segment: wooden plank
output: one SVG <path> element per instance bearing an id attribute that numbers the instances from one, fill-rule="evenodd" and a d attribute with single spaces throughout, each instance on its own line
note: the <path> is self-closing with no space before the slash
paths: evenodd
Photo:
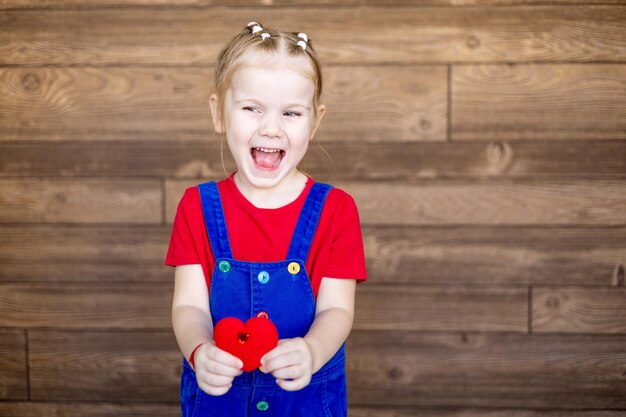
<path id="1" fill-rule="evenodd" d="M 609 285 L 615 283 L 616 271 L 626 258 L 626 229 L 622 227 L 589 227 L 581 228 L 559 227 L 509 227 L 505 226 L 417 227 L 396 226 L 392 227 L 378 227 L 364 226 L 363 233 L 369 283 L 392 284 L 417 284 L 521 286 L 536 285 Z M 58 225 L 12 226 L 0 226 L 0 283 L 27 283 L 96 282 L 109 283 L 171 283 L 175 270 L 163 265 L 171 231 L 171 226 L 128 227 L 124 226 L 91 226 L 69 227 Z"/>
<path id="2" fill-rule="evenodd" d="M 364 245 L 370 282 L 384 283 L 457 284 L 472 284 L 506 286 L 513 285 L 610 285 L 614 283 L 616 271 L 626 258 L 626 229 L 622 227 L 594 227 L 588 228 L 552 227 L 508 227 L 504 226 L 458 227 L 416 227 L 397 226 L 393 227 L 364 227 Z"/>
<path id="3" fill-rule="evenodd" d="M 347 362 L 350 400 L 352 404 L 433 406 L 438 407 L 498 407 L 540 409 L 626 409 L 626 382 L 623 375 L 623 364 L 626 359 L 624 348 L 626 337 L 614 335 L 586 335 L 456 334 L 409 332 L 357 332 L 352 333 L 348 342 Z"/>
<path id="4" fill-rule="evenodd" d="M 164 329 L 171 328 L 171 303 L 173 291 L 173 279 L 169 284 L 123 283 L 50 283 L 45 285 L 29 284 L 0 284 L 0 327 L 57 328 L 80 329 L 86 328 L 97 329 L 109 328 L 128 329 Z M 140 270 L 134 270 L 140 275 Z"/>
<path id="5" fill-rule="evenodd" d="M 27 385 L 26 346 L 26 338 L 24 330 L 10 329 L 0 329 L 0 400 L 23 400 L 28 398 Z M 4 415 L 1 411 L 0 415 Z"/>
<path id="6" fill-rule="evenodd" d="M 15 282 L 56 283 L 69 281 L 122 283 L 141 282 L 156 282 L 167 283 L 173 280 L 174 270 L 164 265 L 167 248 L 171 232 L 171 226 L 130 227 L 126 226 L 94 226 L 68 227 L 64 225 L 34 225 L 11 226 L 0 226 L 0 283 Z"/>
<path id="7" fill-rule="evenodd" d="M 377 406 L 367 407 L 360 406 L 358 407 L 351 407 L 349 411 L 349 417 L 427 417 L 431 416 L 438 417 L 623 417 L 623 410 L 541 410 L 516 409 L 461 408 L 451 409 L 443 407 L 439 408 L 421 408 L 417 407 L 413 408 L 381 408 Z"/>
<path id="8" fill-rule="evenodd" d="M 214 133 L 209 115 L 208 96 L 213 88 L 213 76 L 208 67 L 188 68 L 110 68 L 61 68 L 42 67 L 38 68 L 0 68 L 0 94 L 3 98 L 3 111 L 0 115 L 0 136 L 5 140 L 29 140 L 36 139 L 61 141 L 70 140 L 144 140 L 151 142 L 156 139 L 185 138 L 219 143 L 219 136 Z M 447 126 L 447 68 L 443 66 L 395 66 L 373 67 L 353 66 L 344 68 L 330 67 L 325 71 L 325 101 L 329 110 L 315 140 L 361 141 L 366 140 L 424 140 L 445 141 Z M 99 167 L 105 168 L 111 162 L 101 159 Z"/>
<path id="9" fill-rule="evenodd" d="M 167 329 L 171 327 L 171 300 L 173 289 L 173 279 L 167 284 L 123 283 L 50 283 L 44 286 L 40 284 L 0 284 L 0 326 L 11 327 L 83 329 Z M 363 329 L 434 330 L 454 330 L 527 331 L 528 304 L 526 288 L 482 288 L 478 289 L 466 288 L 424 287 L 401 286 L 386 288 L 373 285 L 366 285 L 359 289 L 359 305 L 357 327 Z M 380 304 L 380 294 L 385 294 L 386 302 Z"/>
<path id="10" fill-rule="evenodd" d="M 571 179 L 555 180 L 550 179 L 524 180 L 497 179 L 474 182 L 463 180 L 432 180 L 427 179 L 414 184 L 388 181 L 372 182 L 338 182 L 333 184 L 352 195 L 359 208 L 362 225 L 458 225 L 462 224 L 487 225 L 626 225 L 626 211 L 622 210 L 626 202 L 626 183 L 618 180 L 583 180 Z M 186 188 L 202 182 L 194 180 L 165 180 L 166 220 L 169 224 L 173 221 L 178 203 Z"/>
<path id="11" fill-rule="evenodd" d="M 125 401 L 143 400 L 148 401 L 177 401 L 179 393 L 177 387 L 179 381 L 182 356 L 179 352 L 173 333 L 169 332 L 121 332 L 55 331 L 33 330 L 30 337 L 30 349 L 31 399 L 36 400 L 56 401 L 73 400 L 89 401 L 94 400 Z"/>
<path id="12" fill-rule="evenodd" d="M 88 415 L 92 417 L 135 417 L 150 416 L 171 417 L 180 416 L 180 407 L 176 405 L 147 404 L 87 403 L 82 404 L 78 403 L 28 402 L 11 402 L 7 403 L 0 403 L 0 414 L 6 417 L 46 417 L 52 415 L 61 415 L 65 417 L 82 417 Z M 350 406 L 348 417 L 426 417 L 430 416 L 443 417 L 623 417 L 623 410 L 587 410 L 577 411 L 506 409 L 501 410 L 468 408 L 450 410 L 450 409 L 378 407 Z"/>
<path id="13" fill-rule="evenodd" d="M 177 404 L 109 403 L 67 403 L 45 402 L 0 402 L 0 415 L 7 417 L 47 417 L 53 415 L 67 417 L 134 417 L 180 417 L 180 408 Z M 543 410 L 511 409 L 459 408 L 454 409 L 440 408 L 360 406 L 350 406 L 348 417 L 355 417 L 508 417 L 623 417 L 623 410 Z"/>
<path id="14" fill-rule="evenodd" d="M 139 68 L 135 67 L 115 68 L 57 68 L 42 67 L 38 68 L 0 68 L 0 93 L 3 98 L 3 112 L 0 119 L 0 133 L 4 139 L 26 139 L 43 138 L 53 140 L 82 139 L 86 140 L 99 139 L 109 140 L 167 138 L 179 135 L 196 139 L 209 137 L 208 96 L 212 76 L 209 68 Z"/>
<path id="15" fill-rule="evenodd" d="M 354 331 L 348 342 L 347 364 L 350 402 L 353 406 L 474 407 L 548 409 L 625 409 L 626 405 L 622 364 L 626 358 L 624 350 L 625 336 L 607 335 L 527 335 L 502 333 L 494 334 L 466 334 L 378 331 Z M 181 357 L 171 333 L 33 331 L 31 341 L 31 387 L 33 399 L 39 401 L 70 401 L 75 400 L 118 401 L 176 401 Z"/>
<path id="16" fill-rule="evenodd" d="M 0 402 L 0 415 L 7 417 L 47 417 L 52 416 L 77 417 L 181 417 L 181 410 L 179 405 L 175 403 L 170 403 L 166 404 L 160 403 L 109 403 L 77 402 L 73 403 L 61 402 L 38 402 L 31 401 L 27 402 Z M 127 387 L 134 390 L 137 387 Z"/>
<path id="17" fill-rule="evenodd" d="M 587 62 L 591 61 L 624 62 L 626 55 L 621 39 L 626 26 L 626 10 L 610 6 L 590 6 L 566 7 L 555 5 L 530 7 L 382 7 L 326 6 L 268 8 L 264 7 L 156 8 L 127 8 L 121 14 L 118 8 L 79 9 L 6 10 L 0 18 L 4 30 L 0 35 L 0 65 L 147 65 L 209 65 L 214 62 L 222 45 L 253 17 L 258 21 L 286 31 L 306 31 L 317 46 L 324 64 L 382 63 L 421 63 L 570 61 Z"/>
<path id="18" fill-rule="evenodd" d="M 316 140 L 310 144 L 308 152 L 301 165 L 302 169 L 318 181 L 331 182 L 353 180 L 380 180 L 384 179 L 413 180 L 428 178 L 471 177 L 528 177 L 593 178 L 626 177 L 626 163 L 622 155 L 626 154 L 626 140 L 558 141 L 511 141 L 405 142 L 390 141 L 382 142 L 332 141 L 322 143 Z M 113 141 L 84 140 L 55 142 L 46 140 L 36 141 L 0 141 L 0 177 L 34 176 L 147 177 L 190 178 L 225 177 L 236 168 L 225 143 L 222 150 L 219 140 L 135 140 Z M 221 151 L 224 158 L 222 167 Z"/>
<path id="19" fill-rule="evenodd" d="M 460 65 L 452 67 L 451 86 L 451 134 L 453 140 L 491 139 L 495 138 L 507 140 L 528 139 L 626 139 L 626 85 L 623 81 L 626 77 L 626 65 L 594 64 L 536 64 L 532 65 L 484 65 L 478 66 Z"/>
<path id="20" fill-rule="evenodd" d="M 0 9 L 17 9 L 26 8 L 30 9 L 54 7 L 58 9 L 78 7 L 85 8 L 95 8 L 117 6 L 156 6 L 160 7 L 217 6 L 224 6 L 251 7 L 258 6 L 273 7 L 300 5 L 371 5 L 379 6 L 424 5 L 458 6 L 477 5 L 481 6 L 490 5 L 546 5 L 545 0 L 102 0 L 95 3 L 83 0 L 0 0 Z M 551 0 L 549 4 L 576 5 L 584 5 L 595 4 L 604 5 L 608 4 L 623 5 L 622 0 Z"/>
<path id="21" fill-rule="evenodd" d="M 127 179 L 60 179 L 0 179 L 0 223 L 43 223 L 48 222 L 81 223 L 120 223 L 153 224 L 162 222 L 162 200 L 161 183 L 157 180 Z"/>
<path id="22" fill-rule="evenodd" d="M 622 334 L 626 333 L 626 288 L 622 287 L 609 288 L 537 287 L 532 289 L 533 293 L 532 312 L 532 327 L 534 332 L 585 333 L 601 333 Z"/>
<path id="23" fill-rule="evenodd" d="M 391 287 L 379 286 L 370 284 L 358 288 L 354 329 L 364 330 L 429 331 L 497 331 L 528 332 L 528 290 L 524 288 L 479 288 L 407 286 L 399 285 Z"/>
<path id="24" fill-rule="evenodd" d="M 327 138 L 345 141 L 352 140 L 361 143 L 368 140 L 385 141 L 397 140 L 406 141 L 416 140 L 437 141 L 445 141 L 447 137 L 447 66 L 390 66 L 374 67 L 352 66 L 330 67 L 324 72 L 325 92 L 327 111 L 315 140 L 323 140 Z"/>
<path id="25" fill-rule="evenodd" d="M 446 224 L 451 225 L 466 224 L 503 225 L 626 225 L 626 213 L 623 209 L 626 199 L 626 184 L 622 181 L 549 180 L 487 181 L 476 183 L 457 181 L 440 181 L 434 180 L 421 182 L 415 185 L 386 182 L 374 183 L 342 183 L 336 184 L 353 195 L 361 213 L 362 222 L 369 225 L 378 224 L 404 225 L 415 224 Z"/>

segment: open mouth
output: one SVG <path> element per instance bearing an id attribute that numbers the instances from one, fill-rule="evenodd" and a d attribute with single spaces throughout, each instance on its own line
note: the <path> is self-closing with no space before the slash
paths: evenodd
<path id="1" fill-rule="evenodd" d="M 272 170 L 278 167 L 283 158 L 285 154 L 285 151 L 281 149 L 256 147 L 252 147 L 250 151 L 252 158 L 257 166 L 259 168 L 265 170 Z"/>

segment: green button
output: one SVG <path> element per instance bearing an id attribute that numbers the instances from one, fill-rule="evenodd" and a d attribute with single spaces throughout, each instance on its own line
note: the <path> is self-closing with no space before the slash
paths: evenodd
<path id="1" fill-rule="evenodd" d="M 229 262 L 224 260 L 223 260 L 219 262 L 218 266 L 220 271 L 225 273 L 229 271 L 230 271 L 231 267 Z"/>
<path id="2" fill-rule="evenodd" d="M 269 409 L 269 405 L 268 402 L 264 401 L 260 401 L 256 404 L 256 408 L 260 411 L 265 411 Z"/>

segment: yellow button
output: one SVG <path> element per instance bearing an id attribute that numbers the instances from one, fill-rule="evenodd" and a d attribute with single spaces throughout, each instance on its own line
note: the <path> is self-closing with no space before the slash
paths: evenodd
<path id="1" fill-rule="evenodd" d="M 288 266 L 288 270 L 290 273 L 295 275 L 295 274 L 299 273 L 300 269 L 300 265 L 296 262 L 291 262 Z"/>

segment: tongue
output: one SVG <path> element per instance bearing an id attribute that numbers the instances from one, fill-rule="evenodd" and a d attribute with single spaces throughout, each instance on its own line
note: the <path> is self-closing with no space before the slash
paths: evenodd
<path id="1" fill-rule="evenodd" d="M 252 152 L 255 160 L 257 164 L 265 168 L 273 168 L 278 161 L 280 157 L 281 152 L 264 152 L 253 148 Z"/>

